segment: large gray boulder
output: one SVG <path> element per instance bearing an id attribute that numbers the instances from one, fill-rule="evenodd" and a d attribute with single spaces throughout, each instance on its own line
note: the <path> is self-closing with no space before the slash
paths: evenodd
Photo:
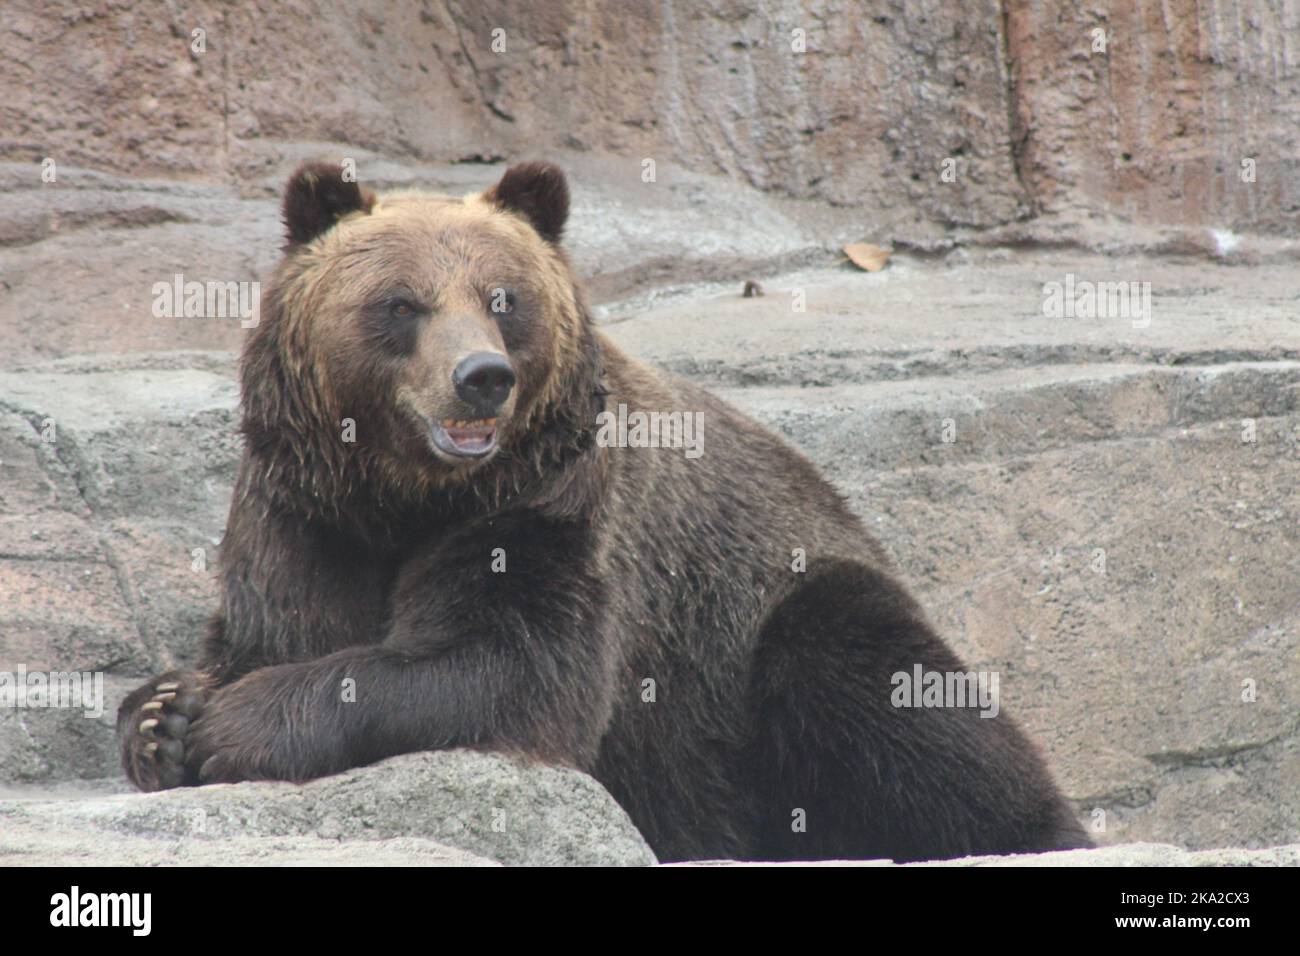
<path id="1" fill-rule="evenodd" d="M 596 781 L 580 772 L 496 755 L 463 750 L 405 755 L 302 785 L 262 782 L 180 789 L 151 794 L 12 795 L 0 801 L 0 863 L 127 865 L 156 864 L 381 864 L 650 865 L 656 858 L 619 805 Z"/>

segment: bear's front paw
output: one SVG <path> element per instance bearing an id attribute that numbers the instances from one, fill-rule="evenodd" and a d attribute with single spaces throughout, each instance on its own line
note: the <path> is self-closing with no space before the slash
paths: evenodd
<path id="1" fill-rule="evenodd" d="M 285 764 L 285 754 L 295 750 L 293 738 L 294 722 L 286 717 L 276 679 L 277 668 L 268 668 L 253 673 L 213 693 L 208 700 L 201 718 L 190 728 L 185 747 L 186 778 L 204 784 L 264 780 L 295 779 Z"/>
<path id="2" fill-rule="evenodd" d="M 185 771 L 186 741 L 191 724 L 202 712 L 211 685 L 207 676 L 197 671 L 171 671 L 152 680 L 129 695 L 119 708 L 117 721 L 122 766 L 129 779 L 140 789 L 147 792 L 197 783 L 197 779 L 188 777 Z"/>

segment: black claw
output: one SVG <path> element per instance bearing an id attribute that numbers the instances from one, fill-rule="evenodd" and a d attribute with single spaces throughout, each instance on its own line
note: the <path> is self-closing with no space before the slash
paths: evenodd
<path id="1" fill-rule="evenodd" d="M 199 778 L 201 782 L 206 783 L 220 782 L 221 766 L 219 757 L 215 755 L 206 759 L 203 763 L 199 771 Z"/>

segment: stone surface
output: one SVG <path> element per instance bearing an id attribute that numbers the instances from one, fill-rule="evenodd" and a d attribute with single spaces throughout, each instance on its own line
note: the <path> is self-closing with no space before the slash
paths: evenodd
<path id="1" fill-rule="evenodd" d="M 0 105 L 0 158 L 128 172 L 246 182 L 279 161 L 284 140 L 339 140 L 392 155 L 468 163 L 560 149 L 617 154 L 639 174 L 641 159 L 674 162 L 776 192 L 870 211 L 873 223 L 914 221 L 987 227 L 1037 216 L 1087 216 L 1292 233 L 1300 210 L 1296 11 L 1292 0 L 1258 0 L 1194 7 L 1138 6 L 1118 0 L 1071 0 L 1055 4 L 869 2 L 670 2 L 643 8 L 573 0 L 521 5 L 502 0 L 374 0 L 344 7 L 304 2 L 228 5 L 199 0 L 136 4 L 60 1 L 39 8 L 10 10 L 0 42 L 0 86 L 11 92 Z M 169 221 L 177 210 L 162 202 L 133 212 L 124 222 Z M 1256 182 L 1240 179 L 1242 158 L 1257 160 Z M 955 165 L 952 182 L 940 178 L 947 159 Z M 1097 29 L 1105 33 L 1105 52 L 1093 49 Z"/>
<path id="2" fill-rule="evenodd" d="M 22 233 L 8 247 L 0 235 L 0 314 L 5 315 L 6 349 L 0 367 L 62 358 L 76 354 L 176 350 L 237 350 L 243 334 L 239 318 L 160 318 L 154 315 L 154 284 L 174 285 L 178 274 L 186 281 L 265 282 L 278 257 L 282 232 L 276 199 L 292 169 L 303 159 L 349 155 L 357 159 L 359 176 L 376 188 L 420 187 L 460 195 L 485 189 L 501 177 L 503 164 L 454 166 L 397 162 L 335 144 L 293 144 L 270 170 L 242 191 L 231 185 L 135 179 L 68 165 L 54 184 L 43 184 L 25 165 L 0 163 L 0 192 L 16 211 L 9 230 Z M 573 186 L 573 213 L 565 242 L 597 301 L 638 292 L 653 296 L 659 286 L 769 273 L 836 260 L 836 243 L 846 227 L 835 214 L 819 208 L 811 218 L 800 203 L 767 199 L 751 189 L 665 165 L 654 184 L 642 183 L 632 162 L 577 155 L 564 160 Z M 127 225 L 124 220 L 164 206 L 176 217 Z"/>
<path id="3" fill-rule="evenodd" d="M 471 750 L 405 755 L 300 786 L 281 783 L 249 783 L 174 790 L 156 794 L 84 795 L 54 799 L 0 793 L 0 863 L 92 863 L 100 865 L 155 863 L 404 864 L 497 862 L 512 865 L 653 865 L 655 858 L 618 804 L 590 777 L 574 771 Z"/>
<path id="4" fill-rule="evenodd" d="M 129 361 L 110 357 L 52 364 L 32 373 L 0 373 L 0 652 L 0 669 L 105 672 L 102 715 L 87 717 L 80 709 L 0 709 L 0 780 L 91 778 L 117 774 L 117 757 L 112 738 L 115 707 L 145 676 L 192 661 L 216 600 L 214 573 L 238 456 L 235 387 L 230 356 L 170 354 Z M 219 374 L 194 365 L 223 368 Z"/>
<path id="5" fill-rule="evenodd" d="M 1247 866 L 1300 866 L 1300 843 L 1253 850 L 1227 848 L 1191 851 L 1173 845 L 1148 843 L 1132 843 L 1094 849 L 1005 857 L 972 857 L 959 860 L 915 865 L 996 866 L 1166 867 Z"/>
<path id="6" fill-rule="evenodd" d="M 1109 211 L 1129 222 L 1192 223 L 1293 234 L 1300 210 L 1300 188 L 1296 174 L 1300 145 L 1300 73 L 1296 72 L 1298 11 L 1291 0 L 1251 0 L 1235 4 L 1182 6 L 1067 0 L 1055 4 L 1006 3 L 1007 54 L 1011 77 L 1011 121 L 1017 172 L 1037 209 L 1063 213 L 1071 207 Z M 1105 31 L 1105 53 L 1092 51 L 1096 30 Z M 1242 181 L 1244 160 L 1253 160 L 1254 182 Z"/>
<path id="7" fill-rule="evenodd" d="M 1132 843 L 1092 849 L 1006 856 L 969 857 L 952 860 L 899 864 L 886 860 L 856 861 L 830 861 L 813 864 L 817 866 L 930 867 L 1210 867 L 1216 866 L 1289 867 L 1300 866 L 1300 843 L 1252 850 L 1230 848 L 1190 851 L 1168 844 Z M 701 863 L 669 864 L 675 866 L 807 866 L 807 863 L 739 863 L 732 861 L 710 861 Z"/>

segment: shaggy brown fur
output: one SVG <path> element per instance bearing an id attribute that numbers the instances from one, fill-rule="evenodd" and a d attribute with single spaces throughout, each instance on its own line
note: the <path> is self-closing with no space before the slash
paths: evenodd
<path id="1" fill-rule="evenodd" d="M 902 709 L 891 706 L 891 675 L 913 669 L 964 671 L 890 573 L 885 554 L 807 459 L 721 401 L 630 359 L 594 328 L 559 242 L 569 199 L 561 172 L 539 163 L 512 168 L 492 191 L 462 199 L 408 192 L 374 197 L 336 181 L 337 169 L 317 163 L 294 176 L 284 200 L 290 245 L 242 358 L 244 456 L 222 552 L 223 603 L 206 641 L 201 671 L 166 674 L 138 690 L 120 709 L 124 766 L 141 788 L 251 779 L 304 780 L 410 751 L 461 746 L 516 752 L 589 770 L 620 800 L 661 858 L 935 857 L 1071 847 L 1087 843 L 1035 749 L 1006 715 L 986 720 L 971 708 Z M 466 355 L 506 357 L 517 381 L 497 413 L 495 455 L 463 462 L 431 440 L 439 423 L 468 418 L 455 377 Z M 689 459 L 680 448 L 615 448 L 596 442 L 597 413 L 622 405 L 642 411 L 703 413 L 703 457 Z M 794 548 L 807 553 L 806 571 L 792 570 Z M 355 442 L 343 441 L 345 419 L 355 423 Z"/>

